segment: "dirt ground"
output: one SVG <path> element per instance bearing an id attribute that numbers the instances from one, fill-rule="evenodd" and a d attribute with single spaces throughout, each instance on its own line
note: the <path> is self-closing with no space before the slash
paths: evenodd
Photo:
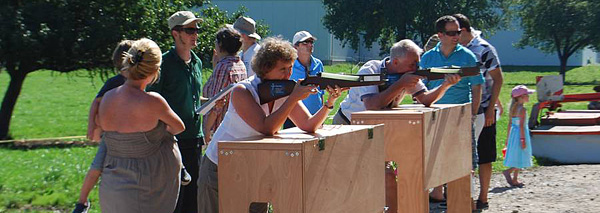
<path id="1" fill-rule="evenodd" d="M 519 176 L 519 181 L 525 184 L 522 188 L 510 187 L 501 173 L 495 173 L 492 177 L 489 193 L 489 209 L 482 211 L 492 213 L 497 212 L 520 213 L 524 212 L 541 213 L 596 213 L 600 212 L 600 165 L 565 165 L 561 166 L 541 166 L 536 168 L 532 168 L 522 171 Z M 431 212 L 444 212 L 444 210 L 439 208 L 433 203 L 431 206 Z M 479 184 L 477 179 L 476 199 L 479 192 Z"/>

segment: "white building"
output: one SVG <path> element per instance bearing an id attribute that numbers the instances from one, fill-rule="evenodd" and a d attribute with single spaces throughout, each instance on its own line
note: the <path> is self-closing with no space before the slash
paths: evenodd
<path id="1" fill-rule="evenodd" d="M 379 52 L 379 45 L 375 42 L 372 48 L 368 49 L 362 45 L 357 52 L 348 46 L 342 47 L 341 42 L 335 38 L 323 25 L 322 22 L 325 12 L 322 0 L 247 0 L 243 1 L 237 0 L 213 0 L 213 4 L 220 8 L 230 13 L 237 10 L 241 5 L 249 9 L 246 15 L 256 20 L 261 20 L 268 24 L 273 35 L 281 35 L 286 39 L 291 41 L 295 32 L 302 30 L 308 31 L 318 39 L 315 45 L 314 55 L 326 64 L 339 61 L 362 62 L 373 59 L 380 59 Z M 513 46 L 521 37 L 522 31 L 499 31 L 487 40 L 496 47 L 503 65 L 530 65 L 559 66 L 560 62 L 556 53 L 547 54 L 531 47 L 520 49 Z M 569 58 L 568 66 L 581 66 L 590 63 L 595 64 L 600 62 L 600 55 L 587 48 L 574 54 Z"/>

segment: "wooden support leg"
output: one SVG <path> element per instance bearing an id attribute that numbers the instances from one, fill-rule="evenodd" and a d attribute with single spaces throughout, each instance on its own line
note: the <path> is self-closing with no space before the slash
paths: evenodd
<path id="1" fill-rule="evenodd" d="M 398 202 L 397 199 L 397 187 L 396 176 L 394 172 L 394 169 L 390 167 L 386 167 L 385 174 L 385 188 L 386 200 L 386 204 L 389 208 L 387 212 L 388 213 L 397 213 Z"/>
<path id="2" fill-rule="evenodd" d="M 447 201 L 448 205 L 448 213 L 460 213 L 471 212 L 472 203 L 471 194 L 471 175 L 468 175 L 448 183 Z"/>

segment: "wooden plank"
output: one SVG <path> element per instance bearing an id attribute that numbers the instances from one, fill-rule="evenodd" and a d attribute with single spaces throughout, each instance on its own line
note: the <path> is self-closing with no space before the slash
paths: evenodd
<path id="1" fill-rule="evenodd" d="M 471 187 L 470 189 L 471 181 L 471 174 L 468 175 L 448 183 L 447 202 L 448 209 L 448 213 L 460 213 L 471 212 L 472 203 L 471 194 Z"/>
<path id="2" fill-rule="evenodd" d="M 396 162 L 398 166 L 397 197 L 398 212 L 426 212 L 425 205 L 419 205 L 426 194 L 423 179 L 423 147 L 422 143 L 423 137 L 420 115 L 412 116 L 407 116 L 408 119 L 402 118 L 400 110 L 391 110 L 386 111 L 377 111 L 381 114 L 371 113 L 352 113 L 352 121 L 367 124 L 374 124 L 385 123 L 384 133 L 385 142 L 385 161 L 392 161 Z M 401 116 L 387 116 L 387 114 L 395 114 Z M 384 168 L 383 162 L 381 167 Z"/>
<path id="3" fill-rule="evenodd" d="M 425 137 L 424 149 L 425 163 L 425 184 L 426 188 L 432 188 L 464 176 L 470 174 L 472 168 L 471 159 L 472 154 L 471 119 L 471 104 L 464 104 L 449 108 L 442 108 L 431 113 L 424 114 L 424 120 L 423 124 L 425 129 L 424 137 Z"/>
<path id="4" fill-rule="evenodd" d="M 251 202 L 270 202 L 273 206 L 274 212 L 295 212 L 299 213 L 303 212 L 302 187 L 302 155 L 301 151 L 287 151 L 287 156 L 285 151 L 273 150 L 223 150 L 228 152 L 233 151 L 233 154 L 223 155 L 219 154 L 219 167 L 218 171 L 219 179 L 219 208 L 221 213 L 235 213 L 248 212 Z M 290 153 L 294 153 L 294 157 L 291 157 Z M 296 157 L 296 152 L 300 155 Z"/>
<path id="5" fill-rule="evenodd" d="M 218 149 L 226 149 L 241 150 L 239 149 L 248 150 L 296 150 L 300 151 L 302 146 L 302 142 L 307 140 L 297 140 L 291 139 L 293 140 L 269 139 L 258 141 L 220 141 L 218 145 Z"/>
<path id="6" fill-rule="evenodd" d="M 352 113 L 352 124 L 372 124 L 385 123 L 385 151 L 386 161 L 394 161 L 398 164 L 397 201 L 398 212 L 428 212 L 427 189 L 436 186 L 443 184 L 470 174 L 471 168 L 471 118 L 470 104 L 460 105 L 434 105 L 428 108 L 421 105 L 404 105 L 391 110 L 377 110 Z"/>
<path id="7" fill-rule="evenodd" d="M 304 145 L 304 192 L 305 212 L 326 212 L 330 213 L 341 212 L 382 212 L 385 205 L 384 188 L 384 158 L 382 154 L 384 149 L 383 136 L 383 125 L 373 127 L 373 138 L 369 139 L 368 129 L 363 126 L 358 130 L 347 133 L 324 137 L 324 150 L 319 150 L 316 140 Z M 330 134 L 340 133 L 348 130 L 357 129 L 357 126 L 341 126 L 337 131 L 329 130 Z"/>

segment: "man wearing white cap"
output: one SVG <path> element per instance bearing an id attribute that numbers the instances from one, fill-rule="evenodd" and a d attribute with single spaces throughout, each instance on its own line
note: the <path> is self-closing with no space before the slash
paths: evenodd
<path id="1" fill-rule="evenodd" d="M 185 126 L 185 131 L 175 136 L 181 153 L 183 163 L 185 167 L 191 175 L 191 184 L 187 185 L 181 187 L 175 212 L 197 212 L 197 183 L 199 168 L 198 162 L 200 154 L 199 148 L 203 143 L 203 134 L 199 115 L 195 113 L 195 109 L 200 105 L 200 98 L 202 86 L 202 77 L 201 73 L 202 65 L 201 61 L 192 50 L 197 46 L 197 41 L 199 29 L 197 23 L 203 20 L 197 17 L 190 11 L 178 11 L 168 18 L 168 26 L 175 43 L 175 47 L 164 53 L 162 57 L 161 74 L 158 81 L 146 89 L 149 91 L 155 91 L 162 95 L 174 111 L 182 120 Z"/>
<path id="2" fill-rule="evenodd" d="M 295 80 L 304 79 L 308 72 L 308 75 L 314 75 L 323 72 L 323 63 L 312 55 L 314 48 L 314 43 L 317 39 L 308 32 L 306 31 L 299 31 L 294 35 L 292 44 L 297 51 L 298 57 L 294 63 L 292 73 L 289 80 Z M 320 89 L 318 92 L 309 96 L 303 100 L 304 105 L 306 106 L 311 114 L 315 114 L 323 105 L 323 99 L 324 91 Z M 288 119 L 284 124 L 284 128 L 290 128 L 296 126 Z"/>
<path id="3" fill-rule="evenodd" d="M 251 61 L 256 52 L 260 49 L 260 45 L 256 42 L 262 38 L 256 32 L 256 24 L 254 20 L 248 17 L 240 17 L 233 23 L 233 28 L 240 32 L 242 36 L 242 49 L 241 58 L 246 67 L 247 72 L 247 76 L 249 77 L 255 74 L 252 69 L 251 65 Z"/>

